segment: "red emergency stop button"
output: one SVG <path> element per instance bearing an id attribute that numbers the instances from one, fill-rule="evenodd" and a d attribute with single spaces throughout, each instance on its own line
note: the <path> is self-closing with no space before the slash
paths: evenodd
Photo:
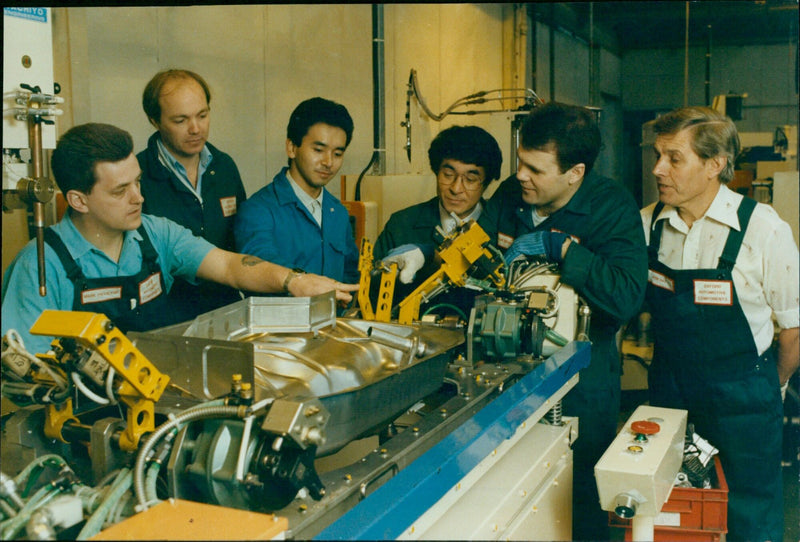
<path id="1" fill-rule="evenodd" d="M 639 434 L 647 435 L 651 435 L 655 434 L 660 431 L 660 427 L 658 423 L 652 421 L 644 420 L 640 420 L 632 423 L 631 426 L 631 430 Z"/>

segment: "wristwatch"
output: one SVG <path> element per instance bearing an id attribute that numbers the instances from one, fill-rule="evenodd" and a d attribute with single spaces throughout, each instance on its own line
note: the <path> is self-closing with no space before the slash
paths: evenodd
<path id="1" fill-rule="evenodd" d="M 305 274 L 304 270 L 300 268 L 292 268 L 287 275 L 283 283 L 283 289 L 284 293 L 289 293 L 289 285 L 291 281 L 295 278 L 300 275 Z"/>

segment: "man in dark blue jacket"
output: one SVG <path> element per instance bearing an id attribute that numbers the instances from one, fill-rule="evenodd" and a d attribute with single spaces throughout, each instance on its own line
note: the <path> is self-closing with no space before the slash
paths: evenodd
<path id="1" fill-rule="evenodd" d="M 503 182 L 489 201 L 478 222 L 498 247 L 504 250 L 507 264 L 522 255 L 543 257 L 560 264 L 562 282 L 572 287 L 591 307 L 590 337 L 592 349 L 590 366 L 581 370 L 579 383 L 563 400 L 564 414 L 579 417 L 579 437 L 574 444 L 573 540 L 608 540 L 607 514 L 600 509 L 593 469 L 602 454 L 615 437 L 620 401 L 620 362 L 615 336 L 621 325 L 637 313 L 642 305 L 647 279 L 647 254 L 638 207 L 632 195 L 616 182 L 591 172 L 602 142 L 593 114 L 585 108 L 551 102 L 533 110 L 521 127 L 517 174 Z"/>
<path id="2" fill-rule="evenodd" d="M 342 165 L 345 151 L 352 138 L 353 121 L 344 105 L 317 97 L 302 101 L 291 114 L 287 130 L 286 147 L 289 165 L 281 170 L 268 185 L 259 190 L 243 203 L 235 221 L 235 237 L 237 249 L 293 269 L 295 273 L 311 272 L 349 283 L 358 282 L 358 252 L 346 208 L 325 187 L 337 174 Z"/>
<path id="3" fill-rule="evenodd" d="M 137 155 L 142 174 L 141 191 L 144 198 L 143 212 L 168 218 L 189 229 L 197 236 L 203 237 L 219 248 L 234 252 L 233 223 L 238 207 L 247 197 L 238 169 L 231 157 L 207 142 L 210 122 L 210 89 L 201 76 L 188 70 L 166 70 L 155 75 L 147 85 L 143 94 L 143 108 L 149 120 L 157 130 L 149 139 L 147 148 Z M 192 282 L 177 278 L 169 294 L 168 310 L 171 314 L 166 321 L 173 323 L 189 320 L 200 314 L 234 302 L 242 298 L 237 291 L 225 285 L 207 281 Z"/>
<path id="4" fill-rule="evenodd" d="M 374 252 L 375 259 L 384 259 L 391 251 L 407 245 L 428 246 L 432 247 L 436 245 L 435 231 L 438 226 L 448 235 L 457 227 L 454 213 L 460 221 L 477 220 L 486 202 L 482 196 L 491 182 L 499 178 L 502 161 L 502 153 L 494 137 L 478 126 L 452 126 L 439 133 L 431 143 L 428 153 L 431 169 L 436 176 L 437 196 L 429 200 L 393 213 L 375 243 Z M 468 319 L 477 291 L 466 288 L 456 288 L 432 299 L 427 310 L 441 307 L 443 313 L 454 306 L 464 319 Z M 396 283 L 393 305 L 399 303 L 405 295 L 409 294 L 434 272 L 438 266 L 434 258 L 428 258 L 426 264 L 408 285 L 401 282 Z"/>

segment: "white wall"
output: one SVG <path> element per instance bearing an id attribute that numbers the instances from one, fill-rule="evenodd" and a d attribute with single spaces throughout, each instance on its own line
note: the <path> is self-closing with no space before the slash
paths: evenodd
<path id="1" fill-rule="evenodd" d="M 285 163 L 285 130 L 290 112 L 301 100 L 319 95 L 345 104 L 355 121 L 355 133 L 340 174 L 357 176 L 368 162 L 373 150 L 372 117 L 372 22 L 370 5 L 309 4 L 305 5 L 258 5 L 153 7 L 60 8 L 54 11 L 54 38 L 64 49 L 57 58 L 56 77 L 65 89 L 67 114 L 59 124 L 60 133 L 73 125 L 91 121 L 116 124 L 132 133 L 138 153 L 152 131 L 141 108 L 141 93 L 149 78 L 163 68 L 184 67 L 202 74 L 212 88 L 211 142 L 232 155 L 240 168 L 249 195 L 265 184 Z M 388 174 L 428 173 L 427 148 L 437 132 L 453 124 L 477 124 L 489 128 L 496 124 L 486 116 L 449 116 L 440 123 L 429 119 L 412 99 L 412 162 L 407 160 L 404 148 L 406 130 L 399 125 L 404 120 L 407 82 L 411 68 L 417 69 L 421 92 L 429 107 L 437 114 L 459 98 L 479 90 L 501 88 L 503 79 L 503 20 L 508 4 L 387 4 L 384 9 L 386 108 L 386 170 Z M 330 183 L 332 192 L 339 194 L 339 183 Z"/>
<path id="2" fill-rule="evenodd" d="M 107 7 L 53 8 L 54 74 L 66 101 L 56 126 L 58 135 L 77 124 L 99 121 L 114 124 L 132 133 L 136 152 L 143 149 L 152 130 L 141 108 L 141 94 L 147 82 L 159 70 L 178 67 L 196 71 L 206 79 L 212 90 L 211 142 L 234 157 L 249 195 L 268 183 L 285 163 L 285 128 L 292 109 L 304 99 L 318 95 L 343 103 L 354 118 L 355 131 L 340 174 L 354 179 L 365 168 L 373 152 L 372 6 L 368 4 L 304 4 L 300 5 L 266 5 Z M 412 161 L 406 159 L 404 121 L 407 84 L 411 68 L 418 71 L 421 94 L 436 115 L 458 99 L 477 91 L 504 88 L 504 80 L 530 80 L 524 59 L 531 47 L 524 34 L 525 8 L 523 4 L 388 4 L 384 6 L 385 66 L 385 174 L 390 175 L 423 175 L 435 182 L 427 162 L 427 148 L 438 131 L 457 123 L 483 126 L 499 140 L 505 158 L 504 175 L 509 173 L 511 114 L 448 116 L 439 123 L 425 115 L 416 100 L 412 98 Z M 4 217 L 3 240 L 17 234 L 21 243 L 3 243 L 4 269 L 28 234 L 23 220 L 11 222 Z M 340 196 L 340 183 L 334 180 L 328 189 Z M 495 102 L 486 107 L 501 108 Z"/>
<path id="3" fill-rule="evenodd" d="M 356 121 L 356 131 L 342 172 L 355 171 L 371 154 L 371 42 L 370 5 L 229 6 L 65 8 L 56 11 L 55 32 L 66 36 L 68 58 L 56 69 L 71 81 L 66 109 L 71 109 L 73 125 L 91 121 L 112 123 L 132 132 L 137 152 L 143 149 L 152 130 L 141 108 L 141 94 L 148 80 L 159 70 L 176 67 L 194 70 L 206 79 L 212 90 L 212 117 L 210 141 L 233 156 L 240 169 L 248 194 L 266 184 L 286 161 L 285 151 L 286 125 L 291 110 L 303 99 L 319 95 L 345 104 Z M 70 126 L 61 123 L 62 132 Z"/>
<path id="4" fill-rule="evenodd" d="M 508 174 L 510 130 L 509 116 L 504 114 L 450 115 L 437 122 L 426 115 L 415 98 L 411 100 L 412 154 L 410 164 L 403 148 L 407 132 L 401 126 L 406 110 L 406 91 L 411 68 L 416 69 L 420 94 L 433 114 L 440 114 L 458 99 L 478 91 L 503 88 L 503 71 L 504 55 L 510 54 L 511 45 L 503 42 L 503 24 L 510 11 L 507 4 L 388 4 L 386 8 L 387 147 L 388 151 L 387 173 L 399 173 L 430 174 L 427 153 L 430 142 L 439 131 L 456 124 L 482 126 L 499 141 L 504 158 L 503 174 Z M 496 102 L 475 109 L 500 109 L 502 104 Z"/>

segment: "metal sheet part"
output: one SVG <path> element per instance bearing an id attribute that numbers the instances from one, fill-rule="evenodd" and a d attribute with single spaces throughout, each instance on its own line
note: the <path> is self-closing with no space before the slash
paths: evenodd
<path id="1" fill-rule="evenodd" d="M 320 502 L 301 494 L 279 513 L 289 519 L 291 528 L 290 537 L 298 539 L 310 539 L 354 506 L 368 497 L 384 483 L 410 464 L 462 424 L 466 423 L 479 411 L 533 367 L 528 364 L 484 364 L 473 369 L 453 363 L 448 366 L 443 385 L 435 392 L 425 397 L 408 412 L 393 422 L 392 426 L 398 433 L 381 439 L 374 438 L 358 441 L 358 454 L 347 454 L 346 460 L 331 455 L 341 466 L 335 470 L 327 470 L 320 476 L 326 488 L 326 496 Z"/>
<path id="2" fill-rule="evenodd" d="M 243 382 L 252 382 L 255 400 L 270 398 L 301 398 L 318 397 L 331 414 L 326 429 L 325 442 L 317 448 L 319 456 L 332 453 L 352 440 L 389 421 L 440 386 L 453 350 L 465 341 L 463 332 L 430 324 L 402 325 L 342 318 L 335 320 L 336 325 L 287 334 L 274 332 L 244 333 L 241 329 L 254 330 L 262 327 L 257 319 L 240 327 L 228 326 L 236 340 L 188 336 L 178 325 L 154 333 L 130 333 L 137 348 L 172 378 L 172 382 L 198 399 L 208 400 L 230 392 L 231 374 L 241 374 Z M 219 321 L 203 320 L 205 329 L 223 329 L 230 313 L 222 312 Z M 383 337 L 381 342 L 372 339 L 375 334 Z"/>
<path id="3" fill-rule="evenodd" d="M 332 292 L 312 297 L 249 297 L 240 301 L 198 316 L 182 334 L 188 337 L 235 340 L 262 333 L 287 333 L 316 331 L 323 327 L 336 325 L 336 299 Z"/>
<path id="4" fill-rule="evenodd" d="M 316 539 L 357 539 L 368 540 L 397 538 L 503 441 L 512 436 L 518 426 L 549 400 L 552 395 L 582 368 L 589 366 L 590 344 L 572 342 L 527 374 L 469 420 L 461 425 L 422 456 L 375 491 L 371 496 L 350 510 L 318 535 Z"/>

